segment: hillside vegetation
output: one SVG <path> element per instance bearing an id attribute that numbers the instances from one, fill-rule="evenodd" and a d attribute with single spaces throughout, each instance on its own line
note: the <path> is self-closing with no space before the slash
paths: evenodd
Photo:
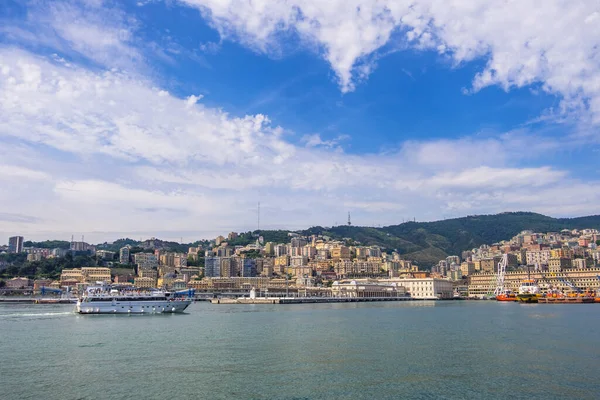
<path id="1" fill-rule="evenodd" d="M 544 232 L 559 231 L 563 229 L 576 229 L 591 228 L 600 229 L 600 215 L 574 218 L 554 218 L 530 212 L 514 212 L 491 215 L 478 215 L 432 222 L 411 222 L 379 228 L 351 226 L 340 226 L 328 228 L 316 227 L 303 231 L 307 234 L 322 234 L 337 238 L 348 238 L 359 242 L 365 245 L 378 245 L 391 250 L 395 250 L 402 254 L 404 258 L 412 260 L 425 267 L 430 266 L 446 256 L 451 255 L 459 255 L 463 251 L 485 244 L 490 244 L 509 239 L 524 230 L 532 230 L 536 232 Z"/>

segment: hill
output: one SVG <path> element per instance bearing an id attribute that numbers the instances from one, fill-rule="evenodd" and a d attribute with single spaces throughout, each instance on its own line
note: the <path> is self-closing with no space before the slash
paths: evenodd
<path id="1" fill-rule="evenodd" d="M 306 234 L 321 234 L 340 239 L 345 238 L 352 239 L 366 245 L 378 245 L 391 250 L 396 250 L 405 258 L 416 262 L 423 267 L 430 266 L 448 255 L 459 255 L 463 251 L 485 244 L 490 244 L 511 238 L 523 230 L 532 230 L 536 232 L 555 232 L 564 229 L 576 229 L 591 228 L 600 229 L 600 215 L 572 218 L 554 218 L 539 214 L 528 212 L 513 212 L 491 215 L 480 215 L 430 222 L 411 222 L 379 228 L 348 226 L 340 226 L 328 228 L 314 227 L 302 232 Z"/>

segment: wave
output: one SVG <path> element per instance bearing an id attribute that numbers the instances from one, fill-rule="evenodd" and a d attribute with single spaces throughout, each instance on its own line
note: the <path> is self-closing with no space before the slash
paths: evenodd
<path id="1" fill-rule="evenodd" d="M 35 317 L 48 317 L 57 316 L 74 315 L 74 311 L 67 311 L 63 312 L 55 312 L 33 313 L 18 313 L 0 314 L 0 318 L 19 318 L 24 317 L 22 318 Z"/>

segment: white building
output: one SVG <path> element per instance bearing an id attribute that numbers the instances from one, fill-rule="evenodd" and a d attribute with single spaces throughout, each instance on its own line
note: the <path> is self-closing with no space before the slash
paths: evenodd
<path id="1" fill-rule="evenodd" d="M 450 280 L 437 278 L 392 278 L 387 281 L 397 283 L 397 285 L 405 287 L 407 292 L 409 292 L 412 298 L 421 299 L 449 299 L 453 298 L 453 285 Z"/>

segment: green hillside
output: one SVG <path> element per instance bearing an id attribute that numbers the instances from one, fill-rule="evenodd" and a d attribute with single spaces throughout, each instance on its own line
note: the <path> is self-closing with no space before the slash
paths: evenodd
<path id="1" fill-rule="evenodd" d="M 379 228 L 348 226 L 340 226 L 328 228 L 316 227 L 302 232 L 308 234 L 324 234 L 338 239 L 345 238 L 353 239 L 365 245 L 378 245 L 388 249 L 395 249 L 406 258 L 414 261 L 425 267 L 432 265 L 447 255 L 459 255 L 463 251 L 485 244 L 489 244 L 509 239 L 524 230 L 532 230 L 538 232 L 559 231 L 563 229 L 574 229 L 591 228 L 600 229 L 600 215 L 574 218 L 554 218 L 530 212 L 514 212 L 491 215 L 478 215 L 432 222 L 411 222 Z"/>

